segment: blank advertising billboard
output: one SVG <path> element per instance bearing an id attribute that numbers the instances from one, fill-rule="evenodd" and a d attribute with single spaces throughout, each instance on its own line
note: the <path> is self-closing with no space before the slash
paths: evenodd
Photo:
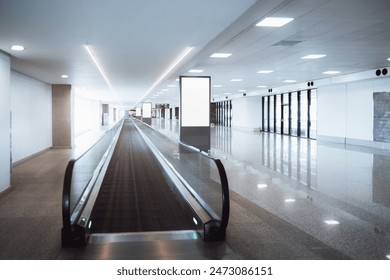
<path id="1" fill-rule="evenodd" d="M 180 77 L 181 89 L 181 127 L 208 127 L 210 122 L 210 77 L 184 77 Z"/>
<path id="2" fill-rule="evenodd" d="M 152 116 L 152 103 L 143 103 L 142 106 L 142 117 L 145 118 L 151 118 Z"/>

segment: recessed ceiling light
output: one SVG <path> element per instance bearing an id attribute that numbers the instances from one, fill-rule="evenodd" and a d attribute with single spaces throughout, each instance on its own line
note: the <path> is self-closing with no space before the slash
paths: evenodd
<path id="1" fill-rule="evenodd" d="M 257 187 L 260 189 L 262 189 L 267 187 L 267 184 L 257 184 Z"/>
<path id="2" fill-rule="evenodd" d="M 238 92 L 246 93 L 247 91 L 248 90 L 240 89 L 242 90 L 238 90 Z"/>
<path id="3" fill-rule="evenodd" d="M 269 86 L 260 85 L 256 87 L 260 88 L 267 88 Z"/>
<path id="4" fill-rule="evenodd" d="M 169 84 L 171 85 L 167 85 L 167 87 L 171 87 L 172 88 L 177 86 L 173 84 Z"/>
<path id="5" fill-rule="evenodd" d="M 296 201 L 296 199 L 285 199 L 286 204 L 287 203 L 291 203 Z"/>
<path id="6" fill-rule="evenodd" d="M 162 89 L 161 91 L 164 92 L 168 92 L 170 90 L 166 89 Z"/>
<path id="7" fill-rule="evenodd" d="M 226 58 L 231 56 L 233 54 L 231 53 L 215 53 L 210 56 L 212 58 Z"/>
<path id="8" fill-rule="evenodd" d="M 242 79 L 232 79 L 229 81 L 234 82 L 239 82 L 244 80 Z"/>
<path id="9" fill-rule="evenodd" d="M 201 69 L 193 69 L 189 70 L 189 73 L 201 73 L 205 70 Z"/>
<path id="10" fill-rule="evenodd" d="M 294 18 L 273 17 L 272 17 L 267 17 L 265 18 L 256 24 L 256 26 L 273 27 L 280 27 L 294 20 Z"/>
<path id="11" fill-rule="evenodd" d="M 266 74 L 275 72 L 272 70 L 261 70 L 256 73 L 262 74 Z"/>
<path id="12" fill-rule="evenodd" d="M 20 45 L 13 45 L 11 48 L 11 50 L 16 51 L 21 51 L 25 50 L 24 46 Z"/>
<path id="13" fill-rule="evenodd" d="M 296 80 L 284 80 L 283 83 L 292 83 L 296 82 Z"/>
<path id="14" fill-rule="evenodd" d="M 339 71 L 326 71 L 321 74 L 331 75 L 338 74 L 341 72 Z"/>
<path id="15" fill-rule="evenodd" d="M 329 225 L 336 225 L 340 224 L 338 221 L 334 220 L 325 220 L 324 222 Z"/>
<path id="16" fill-rule="evenodd" d="M 222 88 L 222 85 L 213 85 L 214 88 Z"/>
<path id="17" fill-rule="evenodd" d="M 69 76 L 65 74 L 64 74 L 60 76 L 62 77 L 61 78 L 65 79 L 69 78 Z"/>
<path id="18" fill-rule="evenodd" d="M 317 59 L 322 58 L 327 56 L 324 54 L 310 54 L 312 55 L 307 55 L 302 57 L 302 59 Z"/>

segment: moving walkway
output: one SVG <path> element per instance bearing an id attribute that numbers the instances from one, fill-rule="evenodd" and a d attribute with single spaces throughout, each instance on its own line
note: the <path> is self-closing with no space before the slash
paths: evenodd
<path id="1" fill-rule="evenodd" d="M 225 257 L 233 252 L 223 244 L 229 217 L 229 194 L 227 178 L 221 162 L 205 153 L 163 135 L 137 119 L 124 119 L 105 134 L 98 142 L 82 155 L 70 161 L 65 172 L 62 209 L 63 213 L 62 243 L 63 248 L 76 247 L 92 247 L 98 244 L 111 244 L 111 258 L 127 258 L 126 253 L 119 247 L 115 249 L 113 244 L 131 246 L 143 243 L 152 251 L 150 244 L 157 240 L 166 240 L 178 252 L 191 248 L 189 240 L 196 240 L 195 247 L 199 247 L 199 240 L 216 242 L 209 247 L 216 253 L 213 258 Z M 95 253 L 83 256 L 86 258 L 105 257 Z M 117 254 L 112 250 L 122 251 Z M 152 258 L 159 257 L 152 254 Z M 71 258 L 78 258 L 75 254 Z"/>

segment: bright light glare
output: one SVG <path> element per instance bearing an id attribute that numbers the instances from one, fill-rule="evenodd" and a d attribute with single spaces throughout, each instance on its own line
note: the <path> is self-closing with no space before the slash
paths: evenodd
<path id="1" fill-rule="evenodd" d="M 265 188 L 269 185 L 265 184 L 257 184 L 257 186 L 260 190 L 261 189 Z"/>
<path id="2" fill-rule="evenodd" d="M 334 220 L 325 220 L 324 222 L 329 225 L 336 225 L 340 224 L 338 221 Z"/>
<path id="3" fill-rule="evenodd" d="M 196 218 L 194 217 L 193 216 L 193 221 L 195 225 L 198 225 L 198 222 Z"/>
<path id="4" fill-rule="evenodd" d="M 326 71 L 324 72 L 323 73 L 323 74 L 330 75 L 338 74 L 341 72 L 339 71 Z"/>
<path id="5" fill-rule="evenodd" d="M 201 69 L 192 69 L 187 72 L 191 73 L 201 73 L 205 70 Z"/>
<path id="6" fill-rule="evenodd" d="M 302 57 L 302 59 L 317 59 L 322 58 L 327 56 L 324 54 L 310 54 L 312 55 L 307 55 Z"/>
<path id="7" fill-rule="evenodd" d="M 273 17 L 272 17 L 267 17 L 265 18 L 256 24 L 256 26 L 271 27 L 280 27 L 294 20 L 294 18 Z"/>
<path id="8" fill-rule="evenodd" d="M 24 46 L 18 45 L 13 45 L 11 48 L 11 50 L 16 51 L 21 51 L 25 50 Z"/>
<path id="9" fill-rule="evenodd" d="M 256 73 L 263 74 L 267 74 L 275 72 L 272 70 L 261 70 Z"/>
<path id="10" fill-rule="evenodd" d="M 296 199 L 285 199 L 286 204 L 287 203 L 291 203 L 296 201 Z"/>
<path id="11" fill-rule="evenodd" d="M 215 53 L 210 56 L 212 58 L 226 58 L 231 56 L 233 54 L 229 53 Z"/>
<path id="12" fill-rule="evenodd" d="M 283 83 L 292 83 L 296 82 L 296 80 L 284 80 Z"/>

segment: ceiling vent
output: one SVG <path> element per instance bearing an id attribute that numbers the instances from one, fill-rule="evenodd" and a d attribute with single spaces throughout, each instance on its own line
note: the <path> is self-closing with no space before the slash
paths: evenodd
<path id="1" fill-rule="evenodd" d="M 294 40 L 282 40 L 272 45 L 273 46 L 280 46 L 291 47 L 296 45 L 304 41 Z"/>

